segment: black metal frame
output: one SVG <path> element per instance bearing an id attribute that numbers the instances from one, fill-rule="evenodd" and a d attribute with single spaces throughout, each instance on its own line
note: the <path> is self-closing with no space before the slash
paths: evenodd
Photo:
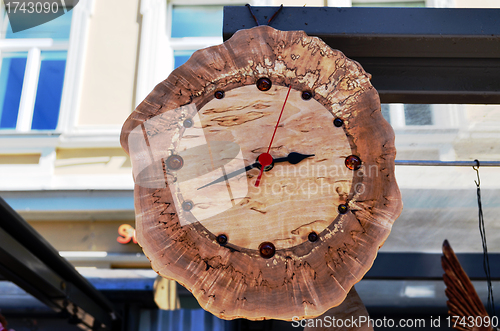
<path id="1" fill-rule="evenodd" d="M 362 279 L 375 280 L 391 279 L 396 280 L 442 280 L 442 276 L 444 272 L 441 266 L 442 253 L 399 253 L 381 252 L 378 255 L 372 267 Z M 465 271 L 471 280 L 487 280 L 483 266 L 483 253 L 457 253 L 456 255 Z M 496 253 L 490 253 L 489 257 L 492 280 L 500 280 L 500 254 Z"/>
<path id="2" fill-rule="evenodd" d="M 357 61 L 373 76 L 372 81 L 384 103 L 500 103 L 500 9 L 368 8 L 286 7 L 273 19 L 272 26 L 281 30 L 304 30 L 308 35 L 320 37 L 333 48 L 341 50 L 347 56 Z M 0 274 L 20 287 L 71 321 L 86 324 L 75 315 L 88 314 L 94 318 L 94 324 L 85 326 L 94 330 L 118 330 L 122 327 L 120 318 L 109 301 L 83 277 L 46 241 L 0 198 Z M 365 279 L 441 279 L 440 254 L 404 253 L 380 253 Z M 238 30 L 255 26 L 255 22 L 246 7 L 230 7 L 224 7 L 223 35 L 226 41 Z M 482 254 L 457 254 L 463 266 L 472 279 L 485 279 L 482 269 Z M 260 22 L 266 22 L 277 11 L 278 7 L 253 7 L 253 11 Z M 500 254 L 490 254 L 492 279 L 500 280 Z"/>
<path id="3" fill-rule="evenodd" d="M 500 9 L 389 8 L 284 7 L 271 23 L 272 27 L 283 31 L 302 30 L 311 36 L 318 36 L 332 48 L 340 50 L 347 56 L 357 61 L 373 76 L 372 83 L 379 93 L 382 103 L 410 103 L 433 104 L 441 103 L 500 104 L 500 13 Z M 241 6 L 228 6 L 224 8 L 223 33 L 224 40 L 228 39 L 238 30 L 254 27 L 256 24 L 247 7 Z M 266 22 L 277 11 L 278 7 L 251 7 L 259 22 Z"/>
<path id="4" fill-rule="evenodd" d="M 284 7 L 271 22 L 272 27 L 283 31 L 302 30 L 311 36 L 319 37 L 332 48 L 340 50 L 348 57 L 358 61 L 372 76 L 372 83 L 379 93 L 382 103 L 409 103 L 436 104 L 481 103 L 500 104 L 500 9 L 394 8 Z M 441 254 L 409 253 L 381 253 L 363 279 L 442 279 Z M 223 37 L 227 41 L 237 30 L 255 27 L 256 22 L 246 6 L 224 6 Z M 456 254 L 471 279 L 486 280 L 482 265 L 482 253 L 472 254 Z M 252 7 L 252 12 L 260 23 L 266 23 L 280 7 Z M 493 279 L 500 280 L 500 254 L 490 254 L 490 265 Z"/>
<path id="5" fill-rule="evenodd" d="M 0 197 L 0 273 L 6 279 L 14 283 L 57 312 L 73 324 L 80 324 L 88 329 L 97 330 L 121 330 L 121 319 L 110 302 L 83 277 L 76 270 L 72 265 L 60 256 L 56 250 Z M 86 315 L 92 316 L 93 322 L 87 322 L 85 318 L 80 318 Z"/>

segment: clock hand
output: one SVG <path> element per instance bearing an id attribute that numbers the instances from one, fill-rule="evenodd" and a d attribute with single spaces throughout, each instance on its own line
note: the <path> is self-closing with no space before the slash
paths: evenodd
<path id="1" fill-rule="evenodd" d="M 278 158 L 273 160 L 273 163 L 288 162 L 291 164 L 297 164 L 303 160 L 304 159 L 312 156 L 316 156 L 314 154 L 310 154 L 308 155 L 295 152 L 290 152 L 287 157 Z"/>
<path id="2" fill-rule="evenodd" d="M 219 183 L 245 172 L 258 167 L 263 167 L 259 162 L 255 162 L 255 163 L 230 173 L 220 177 L 213 181 L 203 186 L 198 188 L 197 190 L 207 187 L 214 184 Z M 272 163 L 290 162 L 290 164 L 296 164 L 307 158 L 316 155 L 312 154 L 308 155 L 295 152 L 292 152 L 287 155 L 289 156 L 274 159 Z"/>
<path id="3" fill-rule="evenodd" d="M 291 90 L 291 85 L 290 85 L 281 111 L 276 125 L 273 133 L 271 141 L 268 148 L 267 152 L 260 155 L 258 159 L 260 163 L 262 166 L 260 170 L 260 172 L 255 183 L 255 186 L 258 187 L 265 167 L 272 164 L 273 160 L 272 156 L 269 153 L 271 147 L 282 115 L 289 95 Z"/>
<path id="4" fill-rule="evenodd" d="M 240 169 L 225 175 L 227 176 L 225 176 L 219 177 L 219 178 L 203 186 L 198 188 L 197 190 L 199 190 L 206 187 L 223 181 L 233 177 L 237 175 L 245 172 L 251 170 L 251 169 L 260 165 L 258 162 L 256 162 L 244 168 Z"/>

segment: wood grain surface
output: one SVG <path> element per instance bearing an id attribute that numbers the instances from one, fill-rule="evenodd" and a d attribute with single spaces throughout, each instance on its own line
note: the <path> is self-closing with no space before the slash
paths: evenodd
<path id="1" fill-rule="evenodd" d="M 444 269 L 443 279 L 446 286 L 445 293 L 447 297 L 448 314 L 452 320 L 451 324 L 454 329 L 466 331 L 491 331 L 496 330 L 491 326 L 493 323 L 486 309 L 478 295 L 470 279 L 462 267 L 449 242 L 445 240 L 442 246 L 443 255 L 441 259 L 443 271 Z"/>
<path id="2" fill-rule="evenodd" d="M 229 180 L 232 197 L 228 195 L 226 181 L 198 189 L 222 176 L 221 171 L 213 171 L 203 176 L 192 176 L 192 180 L 178 182 L 175 197 L 179 206 L 185 199 L 194 202 L 194 208 L 190 211 L 205 228 L 215 235 L 225 234 L 233 245 L 256 250 L 262 242 L 271 242 L 279 249 L 289 248 L 307 241 L 310 232 L 321 233 L 338 217 L 337 206 L 345 202 L 350 192 L 354 172 L 348 169 L 343 162 L 352 151 L 343 129 L 333 126 L 333 116 L 325 107 L 315 100 L 302 100 L 302 91 L 292 90 L 287 103 L 270 152 L 274 158 L 286 157 L 291 151 L 314 156 L 306 159 L 298 164 L 278 163 L 269 171 L 265 173 L 259 188 L 254 185 L 260 169 L 255 168 Z M 247 85 L 226 92 L 226 96 L 222 100 L 214 99 L 208 103 L 198 112 L 207 146 L 211 151 L 216 146 L 232 142 L 241 148 L 241 162 L 227 162 L 224 169 L 227 174 L 254 163 L 260 154 L 266 152 L 280 111 L 288 91 L 287 87 L 277 86 L 266 92 L 259 91 L 255 85 Z M 215 152 L 204 158 L 216 164 L 223 164 L 225 159 L 232 159 L 238 155 L 227 155 Z M 188 141 L 176 152 L 181 155 L 187 151 L 200 149 L 193 142 L 193 135 L 189 133 Z"/>
<path id="3" fill-rule="evenodd" d="M 134 171 L 137 239 L 157 272 L 164 277 L 176 280 L 192 292 L 203 308 L 222 318 L 231 319 L 242 317 L 255 320 L 271 318 L 284 320 L 317 316 L 342 303 L 350 289 L 369 269 L 402 209 L 401 196 L 394 177 L 394 132 L 381 115 L 379 96 L 361 66 L 316 38 L 299 31 L 283 32 L 264 26 L 238 32 L 224 44 L 195 52 L 189 61 L 157 86 L 129 117 L 123 126 L 121 141 L 123 148 L 131 155 Z M 290 104 L 286 109 L 270 153 L 277 158 L 292 151 L 308 154 L 313 149 L 315 156 L 296 165 L 282 164 L 263 174 L 262 189 L 276 186 L 276 194 L 258 193 L 254 184 L 256 170 L 231 178 L 235 182 L 209 186 L 206 195 L 194 191 L 219 176 L 224 167 L 227 173 L 253 162 L 269 142 L 269 129 L 276 121 L 288 86 L 292 86 Z M 297 178 L 288 175 L 301 165 L 305 165 L 303 175 L 297 176 L 300 182 L 337 188 L 332 193 L 288 195 L 280 193 Z M 322 161 L 330 167 L 340 166 L 348 154 L 359 156 L 363 163 L 362 169 L 321 177 L 314 171 Z M 185 161 L 185 167 L 176 172 L 164 165 L 170 155 L 189 155 L 192 148 L 200 148 L 194 155 L 210 155 L 196 161 Z M 271 259 L 263 259 L 256 248 L 262 240 L 273 240 L 278 248 Z M 270 78 L 274 86 L 267 92 L 257 91 L 254 84 L 261 76 Z M 222 247 L 215 238 L 222 232 L 228 234 L 229 243 Z M 349 207 L 348 213 L 338 214 L 336 209 L 339 202 L 346 202 Z M 307 241 L 305 235 L 314 229 L 320 237 L 316 242 Z M 300 100 L 300 93 L 305 90 L 313 92 L 313 100 Z M 180 207 L 184 201 L 193 201 L 194 207 L 188 213 Z M 214 91 L 226 91 L 222 100 L 214 100 Z M 331 125 L 335 117 L 344 120 L 340 128 Z M 234 183 L 235 193 L 228 197 L 222 197 Z M 213 213 L 202 214 L 201 206 L 212 208 Z M 193 119 L 193 127 L 183 126 L 185 119 Z M 239 147 L 238 154 L 230 147 L 232 142 Z M 214 200 L 224 206 L 210 207 Z M 203 195 L 208 201 L 198 201 Z M 201 166 L 191 168 L 192 162 Z"/>

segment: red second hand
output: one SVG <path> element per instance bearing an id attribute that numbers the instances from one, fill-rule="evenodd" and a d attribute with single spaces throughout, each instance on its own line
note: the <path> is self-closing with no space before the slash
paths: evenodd
<path id="1" fill-rule="evenodd" d="M 278 121 L 275 127 L 272 137 L 271 141 L 268 148 L 267 153 L 262 153 L 258 158 L 258 160 L 261 165 L 260 173 L 259 174 L 255 183 L 255 186 L 258 187 L 260 183 L 262 175 L 263 175 L 264 168 L 272 164 L 273 160 L 272 156 L 269 153 L 273 141 L 284 110 L 289 94 L 291 90 L 291 85 L 289 88 L 279 116 Z"/>

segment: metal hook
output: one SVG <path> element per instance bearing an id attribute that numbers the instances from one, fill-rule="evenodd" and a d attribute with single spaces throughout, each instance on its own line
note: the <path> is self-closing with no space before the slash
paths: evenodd
<path id="1" fill-rule="evenodd" d="M 257 26 L 261 26 L 260 25 L 258 21 L 251 8 L 251 5 L 249 4 L 244 5 L 249 9 L 250 13 L 251 14 L 253 18 L 256 23 Z"/>
<path id="2" fill-rule="evenodd" d="M 268 21 L 267 24 L 269 26 L 271 22 L 278 14 L 283 8 L 283 4 L 281 4 L 280 8 L 276 11 Z"/>
<path id="3" fill-rule="evenodd" d="M 479 172 L 480 163 L 479 160 L 475 159 L 477 160 L 473 160 L 476 162 L 476 165 L 472 167 L 474 171 L 475 170 L 477 175 L 477 179 L 479 180 L 475 181 L 474 181 L 477 187 L 481 186 L 480 185 L 480 181 Z"/>
<path id="4" fill-rule="evenodd" d="M 272 21 L 278 14 L 283 8 L 283 4 L 281 4 L 280 8 L 274 13 L 268 21 L 267 23 L 268 27 Z M 246 4 L 245 6 L 249 9 L 251 15 L 256 23 L 257 26 L 261 26 L 260 25 L 256 17 L 253 12 L 250 4 Z"/>

